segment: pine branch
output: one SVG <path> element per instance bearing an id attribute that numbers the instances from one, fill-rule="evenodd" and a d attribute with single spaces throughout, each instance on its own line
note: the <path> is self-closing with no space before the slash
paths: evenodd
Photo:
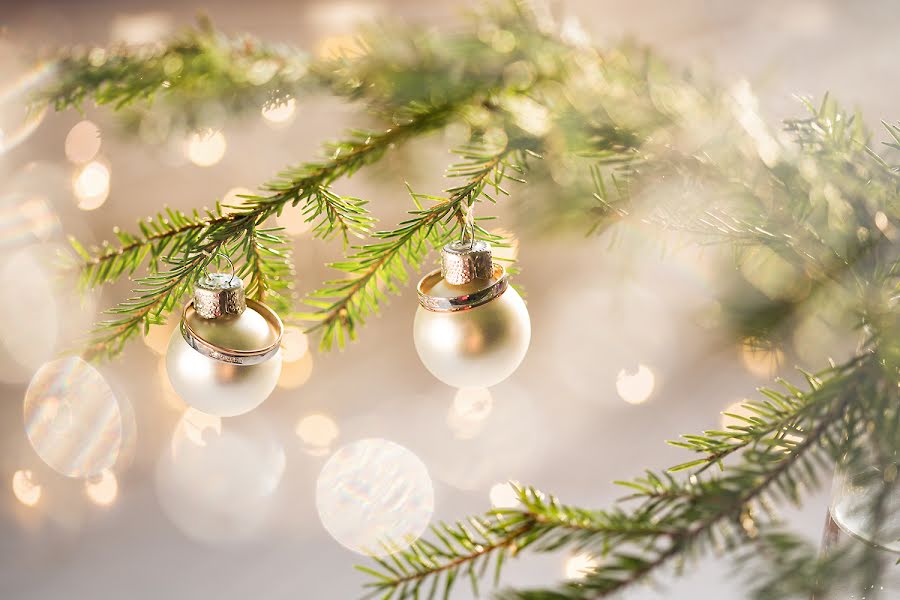
<path id="1" fill-rule="evenodd" d="M 198 274 L 204 270 L 213 260 L 223 245 L 223 241 L 213 241 L 176 262 L 168 271 L 149 275 L 139 280 L 133 296 L 106 312 L 116 318 L 98 323 L 83 350 L 83 354 L 87 359 L 107 358 L 118 354 L 132 337 L 146 332 L 150 325 L 164 323 L 165 317 L 188 293 Z"/>
<path id="2" fill-rule="evenodd" d="M 758 413 L 727 432 L 711 432 L 689 437 L 688 449 L 704 452 L 705 458 L 673 467 L 673 472 L 699 467 L 683 480 L 652 474 L 623 484 L 638 492 L 627 498 L 643 500 L 630 510 L 618 507 L 612 511 L 596 512 L 573 508 L 558 508 L 548 515 L 548 510 L 559 505 L 555 498 L 543 503 L 541 493 L 531 490 L 520 493 L 521 509 L 490 512 L 492 538 L 484 540 L 488 553 L 452 552 L 418 561 L 412 577 L 376 571 L 376 589 L 393 593 L 398 598 L 415 598 L 415 590 L 429 579 L 464 569 L 467 575 L 491 553 L 513 556 L 527 547 L 538 553 L 562 549 L 591 552 L 600 562 L 584 579 L 549 590 L 503 592 L 499 598 L 579 600 L 609 596 L 652 574 L 673 559 L 693 556 L 704 548 L 720 543 L 732 549 L 754 537 L 756 529 L 764 524 L 770 503 L 779 497 L 797 503 L 802 489 L 816 485 L 818 472 L 850 448 L 860 427 L 860 395 L 870 391 L 877 364 L 870 354 L 808 379 L 810 388 L 805 392 L 788 385 L 786 394 L 766 390 L 766 399 L 751 405 Z M 405 563 L 412 561 L 434 543 L 421 540 L 400 556 Z M 722 476 L 708 476 L 705 465 L 723 464 Z M 724 455 L 740 450 L 740 462 L 725 465 Z M 445 593 L 453 586 L 454 577 L 444 579 Z M 786 433 L 802 435 L 791 441 Z"/>
<path id="3" fill-rule="evenodd" d="M 445 190 L 448 196 L 444 198 L 410 192 L 418 208 L 397 229 L 373 233 L 376 242 L 356 248 L 355 252 L 344 261 L 333 263 L 331 267 L 347 274 L 346 278 L 327 281 L 324 288 L 310 294 L 305 303 L 318 310 L 297 314 L 298 318 L 314 322 L 313 330 L 322 330 L 321 347 L 328 350 L 335 342 L 340 347 L 357 336 L 357 329 L 385 300 L 388 292 L 397 292 L 408 277 L 408 268 L 419 269 L 429 249 L 441 247 L 450 240 L 463 209 L 482 197 L 495 201 L 486 188 L 493 188 L 495 193 L 508 194 L 501 184 L 507 178 L 520 179 L 509 174 L 508 169 L 518 174 L 524 173 L 526 150 L 513 142 L 505 141 L 495 146 L 488 142 L 474 142 L 456 151 L 463 161 L 449 168 L 448 177 L 465 177 L 465 183 Z M 425 208 L 425 202 L 433 204 Z"/>
<path id="4" fill-rule="evenodd" d="M 277 233 L 281 230 L 271 229 L 255 229 L 241 241 L 240 251 L 245 257 L 245 262 L 237 269 L 237 275 L 245 280 L 247 296 L 256 300 L 267 302 L 276 312 L 284 314 L 290 309 L 293 303 L 292 293 L 294 276 L 294 270 L 289 243 Z"/>
<path id="5" fill-rule="evenodd" d="M 214 103 L 231 112 L 256 109 L 267 103 L 277 103 L 307 87 L 316 87 L 320 84 L 308 76 L 309 60 L 306 54 L 285 45 L 267 45 L 248 36 L 229 38 L 213 29 L 208 21 L 202 20 L 198 27 L 186 30 L 165 43 L 133 47 L 124 45 L 108 48 L 76 49 L 55 59 L 56 83 L 42 92 L 41 97 L 57 109 L 80 108 L 89 100 L 99 105 L 110 105 L 117 110 L 155 101 L 176 112 L 181 126 L 187 129 L 204 126 L 210 104 Z"/>
<path id="6" fill-rule="evenodd" d="M 517 509 L 498 509 L 485 516 L 451 524 L 443 523 L 433 526 L 431 530 L 437 541 L 418 540 L 402 551 L 392 543 L 385 548 L 393 553 L 388 559 L 375 559 L 381 570 L 357 567 L 376 579 L 366 586 L 371 589 L 370 596 L 406 598 L 422 594 L 430 598 L 439 592 L 444 598 L 451 591 L 456 581 L 467 577 L 477 595 L 478 580 L 485 577 L 492 561 L 494 565 L 495 584 L 505 560 L 530 547 L 539 546 L 545 553 L 567 544 L 577 545 L 596 536 L 602 536 L 622 542 L 649 537 L 669 536 L 673 533 L 648 522 L 636 523 L 621 512 L 588 511 L 562 504 L 555 498 L 546 496 L 534 489 L 514 487 L 521 506 Z M 423 586 L 430 591 L 424 594 Z"/>

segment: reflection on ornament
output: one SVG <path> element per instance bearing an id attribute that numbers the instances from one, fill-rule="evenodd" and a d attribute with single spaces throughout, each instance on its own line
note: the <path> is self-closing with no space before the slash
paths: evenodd
<path id="1" fill-rule="evenodd" d="M 114 465 L 123 447 L 123 417 L 119 403 L 105 379 L 94 367 L 77 357 L 71 357 L 50 362 L 41 367 L 33 377 L 25 395 L 24 414 L 26 434 L 37 455 L 49 466 L 61 474 L 70 477 L 93 477 Z"/>
<path id="2" fill-rule="evenodd" d="M 13 474 L 12 481 L 12 489 L 15 496 L 22 504 L 29 507 L 37 504 L 42 495 L 42 487 L 35 482 L 33 474 L 31 470 L 18 470 Z"/>
<path id="3" fill-rule="evenodd" d="M 78 201 L 78 208 L 87 211 L 94 210 L 102 206 L 108 197 L 110 186 L 110 172 L 107 166 L 97 161 L 93 161 L 85 165 L 81 170 L 77 172 L 73 180 L 73 191 Z"/>
<path id="4" fill-rule="evenodd" d="M 298 360 L 284 364 L 277 384 L 279 388 L 288 389 L 296 389 L 302 386 L 310 379 L 313 368 L 313 361 L 312 354 L 307 352 Z"/>
<path id="5" fill-rule="evenodd" d="M 402 446 L 386 440 L 373 438 L 361 440 L 338 449 L 327 462 L 318 477 L 316 493 L 316 504 L 321 521 L 332 537 L 344 546 L 358 553 L 382 556 L 406 547 L 421 535 L 430 521 L 434 508 L 434 491 L 426 466 L 416 455 Z"/>
<path id="6" fill-rule="evenodd" d="M 493 406 L 493 399 L 490 392 L 487 388 L 466 388 L 457 390 L 452 404 L 447 415 L 447 424 L 458 439 L 470 439 L 479 434 L 483 428 L 486 421 L 491 414 Z"/>
<path id="7" fill-rule="evenodd" d="M 305 444 L 307 453 L 314 456 L 324 456 L 329 452 L 332 444 L 339 437 L 339 429 L 337 425 L 330 417 L 320 414 L 311 414 L 299 420 L 295 428 L 295 433 Z"/>
<path id="8" fill-rule="evenodd" d="M 620 370 L 617 376 L 616 387 L 619 396 L 626 402 L 630 404 L 640 404 L 646 401 L 652 395 L 655 385 L 655 376 L 650 368 L 642 364 L 640 364 L 637 370 L 632 374 L 627 373 L 625 369 Z"/>
<path id="9" fill-rule="evenodd" d="M 224 156 L 227 146 L 226 140 L 224 134 L 220 131 L 213 132 L 195 132 L 189 138 L 186 145 L 186 155 L 190 161 L 199 166 L 205 167 L 214 165 L 220 161 Z"/>
<path id="10" fill-rule="evenodd" d="M 88 120 L 83 120 L 73 126 L 67 135 L 65 141 L 65 153 L 67 158 L 72 162 L 76 164 L 83 164 L 93 160 L 101 148 L 101 136 L 99 128 L 92 122 Z"/>
<path id="11" fill-rule="evenodd" d="M 521 505 L 518 492 L 515 490 L 519 483 L 515 481 L 494 484 L 490 489 L 489 496 L 492 507 L 497 509 L 512 508 L 516 508 Z"/>
<path id="12" fill-rule="evenodd" d="M 752 340 L 747 339 L 743 344 L 741 350 L 741 360 L 746 369 L 755 376 L 766 379 L 771 379 L 775 377 L 784 362 L 784 354 L 779 348 L 769 348 L 761 347 Z"/>
<path id="13" fill-rule="evenodd" d="M 260 532 L 271 510 L 274 496 L 280 485 L 286 464 L 283 448 L 273 436 L 267 424 L 257 415 L 250 415 L 225 422 L 189 409 L 175 428 L 168 449 L 160 454 L 156 472 L 156 491 L 162 510 L 176 527 L 191 539 L 210 544 L 240 542 L 256 537 Z"/>
<path id="14" fill-rule="evenodd" d="M 290 122 L 293 118 L 295 113 L 296 103 L 295 98 L 291 97 L 280 102 L 265 106 L 261 110 L 262 116 L 267 123 L 275 125 L 282 126 Z"/>
<path id="15" fill-rule="evenodd" d="M 300 329 L 296 327 L 286 327 L 284 333 L 281 344 L 282 352 L 282 360 L 285 362 L 291 362 L 299 360 L 307 353 L 309 346 L 309 340 L 307 335 Z"/>
<path id="16" fill-rule="evenodd" d="M 571 580 L 577 580 L 582 579 L 598 566 L 598 562 L 592 555 L 585 553 L 579 553 L 571 557 L 566 561 L 564 571 L 565 578 Z"/>
<path id="17" fill-rule="evenodd" d="M 100 506 L 109 506 L 115 501 L 118 495 L 118 482 L 114 473 L 109 470 L 104 470 L 99 476 L 87 479 L 84 484 L 85 493 L 92 502 Z"/>

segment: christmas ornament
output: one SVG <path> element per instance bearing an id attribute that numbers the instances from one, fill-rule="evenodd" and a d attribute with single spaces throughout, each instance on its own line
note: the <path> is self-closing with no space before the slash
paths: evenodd
<path id="1" fill-rule="evenodd" d="M 166 366 L 173 388 L 186 403 L 203 412 L 222 417 L 240 415 L 257 407 L 270 395 L 277 383 L 281 370 L 280 344 L 284 327 L 277 314 L 264 304 L 245 297 L 243 282 L 232 271 L 231 275 L 223 273 L 206 274 L 197 284 L 192 301 L 185 307 L 179 327 L 172 335 L 167 351 Z"/>
<path id="2" fill-rule="evenodd" d="M 509 377 L 517 368 L 526 354 L 530 340 L 530 320 L 524 301 L 508 283 L 508 275 L 502 265 L 492 262 L 491 247 L 487 242 L 464 238 L 444 246 L 441 255 L 441 268 L 423 277 L 418 286 L 419 307 L 414 321 L 414 336 L 415 346 L 422 362 L 434 376 L 451 386 L 464 388 L 493 386 Z"/>

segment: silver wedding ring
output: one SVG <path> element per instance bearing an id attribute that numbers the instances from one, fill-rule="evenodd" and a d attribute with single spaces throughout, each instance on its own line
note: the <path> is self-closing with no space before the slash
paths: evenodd
<path id="1" fill-rule="evenodd" d="M 191 317 L 194 310 L 193 301 L 189 302 L 184 309 L 180 326 L 181 333 L 188 345 L 201 354 L 214 360 L 237 365 L 252 365 L 264 362 L 273 356 L 279 351 L 284 329 L 282 321 L 274 311 L 264 304 L 251 299 L 246 299 L 247 306 L 258 312 L 270 325 L 276 333 L 276 340 L 271 344 L 262 348 L 250 350 L 238 350 L 214 344 L 204 339 L 194 331 L 190 324 Z"/>
<path id="2" fill-rule="evenodd" d="M 417 292 L 419 304 L 425 309 L 435 312 L 454 312 L 468 310 L 482 305 L 502 295 L 507 290 L 509 278 L 502 264 L 494 263 L 492 277 L 495 281 L 485 288 L 471 293 L 454 297 L 443 297 L 433 296 L 428 293 L 434 285 L 442 279 L 441 269 L 438 269 L 424 276 L 418 283 Z"/>

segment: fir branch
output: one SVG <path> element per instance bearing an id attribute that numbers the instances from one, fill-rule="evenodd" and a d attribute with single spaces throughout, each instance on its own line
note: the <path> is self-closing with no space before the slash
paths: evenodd
<path id="1" fill-rule="evenodd" d="M 74 49 L 56 58 L 54 63 L 56 82 L 42 92 L 40 99 L 47 101 L 58 110 L 82 107 L 87 99 L 99 105 L 110 105 L 117 110 L 156 100 L 173 111 L 176 107 L 181 126 L 188 129 L 205 126 L 211 103 L 233 112 L 259 108 L 266 103 L 279 102 L 306 87 L 319 85 L 307 77 L 309 60 L 306 54 L 285 45 L 269 45 L 247 36 L 230 38 L 215 30 L 207 20 L 201 20 L 198 27 L 186 30 L 163 43 L 138 46 L 122 45 L 108 48 Z"/>
<path id="2" fill-rule="evenodd" d="M 600 512 L 569 508 L 555 510 L 548 521 L 547 508 L 559 506 L 555 498 L 543 503 L 541 494 L 531 489 L 519 494 L 523 508 L 488 513 L 496 537 L 486 540 L 494 552 L 512 556 L 529 546 L 535 553 L 564 549 L 594 553 L 600 562 L 585 578 L 550 590 L 506 591 L 499 598 L 578 600 L 606 597 L 648 576 L 676 557 L 688 557 L 711 545 L 721 543 L 733 548 L 753 538 L 771 501 L 778 497 L 797 503 L 802 488 L 815 486 L 818 470 L 848 450 L 861 427 L 859 395 L 870 392 L 877 365 L 871 354 L 809 379 L 810 390 L 803 392 L 789 385 L 786 393 L 766 392 L 766 400 L 751 405 L 759 412 L 728 432 L 710 432 L 690 437 L 692 451 L 701 448 L 708 452 L 701 464 L 723 464 L 724 454 L 741 450 L 738 464 L 724 464 L 722 476 L 708 476 L 702 467 L 683 479 L 651 474 L 625 484 L 638 492 L 628 499 L 642 499 L 634 508 Z M 417 562 L 413 589 L 403 577 L 376 571 L 377 589 L 395 594 L 397 598 L 412 598 L 425 580 L 465 568 L 465 573 L 474 572 L 476 563 L 486 560 L 483 553 L 449 552 Z M 407 564 L 434 544 L 421 540 L 400 555 Z M 803 434 L 796 442 L 786 441 L 784 429 Z M 454 577 L 444 579 L 445 593 L 453 586 Z M 685 470 L 685 464 L 672 469 Z"/>
<path id="3" fill-rule="evenodd" d="M 322 330 L 321 347 L 328 350 L 336 342 L 339 347 L 356 338 L 358 328 L 386 300 L 386 292 L 396 292 L 407 279 L 407 268 L 419 269 L 429 249 L 442 247 L 451 237 L 464 207 L 483 197 L 494 200 L 486 188 L 493 188 L 495 193 L 509 194 L 501 185 L 505 178 L 520 179 L 507 172 L 524 173 L 526 147 L 505 140 L 499 145 L 488 142 L 474 142 L 455 151 L 463 160 L 449 168 L 448 176 L 466 178 L 464 183 L 445 190 L 448 195 L 444 198 L 410 192 L 418 208 L 397 229 L 373 233 L 376 242 L 356 248 L 355 252 L 344 261 L 332 263 L 331 267 L 345 273 L 348 277 L 325 282 L 325 287 L 310 294 L 305 303 L 318 310 L 297 314 L 298 318 L 314 322 L 312 330 Z M 434 204 L 425 208 L 426 201 Z"/>
<path id="4" fill-rule="evenodd" d="M 364 567 L 357 567 L 376 579 L 367 584 L 371 596 L 406 598 L 424 594 L 423 586 L 429 590 L 427 598 L 439 593 L 444 597 L 450 592 L 458 579 L 467 578 L 477 595 L 478 580 L 485 577 L 488 569 L 493 561 L 495 584 L 506 558 L 511 558 L 527 548 L 537 546 L 545 553 L 567 544 L 578 546 L 599 535 L 622 543 L 648 537 L 669 536 L 673 533 L 648 521 L 636 523 L 622 512 L 588 511 L 560 503 L 555 497 L 545 495 L 532 488 L 513 487 L 522 507 L 515 509 L 498 509 L 485 516 L 451 524 L 441 523 L 430 528 L 436 542 L 419 539 L 402 551 L 393 543 L 385 547 L 395 555 L 388 559 L 375 559 L 381 570 Z"/>
<path id="5" fill-rule="evenodd" d="M 89 359 L 108 358 L 121 352 L 124 346 L 132 337 L 146 332 L 150 325 L 162 323 L 169 312 L 188 294 L 196 276 L 210 264 L 223 245 L 222 241 L 216 240 L 192 252 L 179 261 L 173 262 L 173 266 L 167 271 L 149 275 L 139 280 L 133 296 L 106 312 L 115 318 L 98 323 L 83 350 L 82 355 Z"/>

